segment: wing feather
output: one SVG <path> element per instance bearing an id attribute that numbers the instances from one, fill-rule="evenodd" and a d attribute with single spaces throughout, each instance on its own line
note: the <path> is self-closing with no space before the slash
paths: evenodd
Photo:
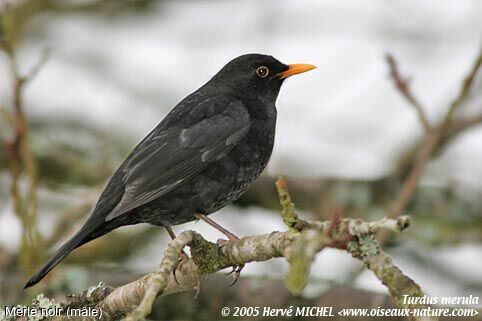
<path id="1" fill-rule="evenodd" d="M 243 103 L 238 100 L 232 99 L 228 101 L 216 99 L 209 99 L 209 104 L 218 104 L 214 106 L 201 106 L 204 113 L 196 112 L 192 116 L 192 121 L 182 127 L 170 126 L 162 126 L 157 128 L 138 146 L 134 150 L 123 165 L 122 172 L 125 186 L 124 193 L 120 201 L 105 219 L 110 220 L 158 198 L 178 187 L 192 177 L 205 169 L 213 162 L 225 157 L 248 132 L 250 127 L 250 119 L 246 108 Z"/>

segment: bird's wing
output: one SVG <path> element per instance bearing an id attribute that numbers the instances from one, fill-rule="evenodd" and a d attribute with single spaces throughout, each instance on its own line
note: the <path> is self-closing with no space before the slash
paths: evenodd
<path id="1" fill-rule="evenodd" d="M 205 169 L 212 162 L 220 159 L 230 152 L 249 130 L 250 120 L 247 110 L 243 103 L 237 100 L 230 100 L 221 108 L 214 106 L 210 108 L 203 107 L 202 115 L 186 126 L 162 128 L 156 130 L 136 148 L 123 165 L 123 181 L 125 185 L 124 193 L 119 202 L 105 219 L 110 220 L 162 196 L 168 192 L 181 185 L 188 179 Z M 218 100 L 215 104 L 219 104 Z"/>

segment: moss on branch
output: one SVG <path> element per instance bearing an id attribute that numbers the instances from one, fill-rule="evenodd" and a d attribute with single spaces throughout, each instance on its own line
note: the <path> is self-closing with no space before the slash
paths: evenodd
<path id="1" fill-rule="evenodd" d="M 287 279 L 287 285 L 293 293 L 299 293 L 303 290 L 312 260 L 317 253 L 326 247 L 355 246 L 363 253 L 357 255 L 389 288 L 391 293 L 399 298 L 401 294 L 418 293 L 418 286 L 406 287 L 398 284 L 411 284 L 411 280 L 400 272 L 393 264 L 387 265 L 385 256 L 370 250 L 371 237 L 360 243 L 362 232 L 383 229 L 398 231 L 400 225 L 394 220 L 383 220 L 369 223 L 345 218 L 337 221 L 337 226 L 333 228 L 333 221 L 321 222 L 305 222 L 310 228 L 294 235 L 290 232 L 277 232 L 256 236 L 246 237 L 239 240 L 225 243 L 217 254 L 215 244 L 208 241 L 194 231 L 184 231 L 170 243 L 161 262 L 159 271 L 148 274 L 133 282 L 110 291 L 103 292 L 105 297 L 93 304 L 103 310 L 103 320 L 115 320 L 127 315 L 126 320 L 141 320 L 150 313 L 154 301 L 157 297 L 194 289 L 199 281 L 205 276 L 228 267 L 256 261 L 264 261 L 277 257 L 285 257 L 293 265 Z M 178 265 L 180 254 L 185 246 L 190 246 L 192 257 Z M 76 298 L 75 304 L 78 304 L 78 296 L 66 298 L 62 305 L 67 306 L 72 298 Z M 172 274 L 175 267 L 177 283 Z M 383 259 L 384 263 L 379 263 L 378 259 Z M 390 274 L 397 277 L 389 278 Z"/>
<path id="2" fill-rule="evenodd" d="M 102 309 L 102 320 L 118 320 L 122 318 L 127 321 L 142 320 L 150 313 L 154 302 L 157 297 L 194 289 L 203 277 L 231 266 L 237 266 L 256 261 L 264 261 L 278 257 L 285 257 L 291 266 L 286 279 L 287 288 L 294 294 L 300 294 L 306 286 L 311 264 L 317 253 L 326 247 L 331 247 L 348 250 L 353 256 L 361 260 L 388 288 L 397 306 L 404 307 L 403 295 L 419 296 L 423 294 L 419 286 L 399 270 L 387 255 L 379 249 L 373 234 L 381 230 L 400 232 L 409 226 L 410 220 L 405 216 L 394 219 L 383 219 L 372 222 L 366 222 L 359 219 L 340 218 L 338 211 L 334 213 L 332 220 L 323 222 L 301 220 L 296 214 L 287 189 L 286 181 L 280 179 L 277 184 L 283 209 L 283 219 L 290 229 L 285 232 L 274 232 L 267 234 L 247 237 L 237 240 L 224 243 L 219 249 L 215 244 L 204 239 L 200 234 L 189 230 L 183 232 L 170 242 L 165 252 L 158 271 L 147 274 L 132 282 L 114 289 L 103 285 L 79 295 L 69 296 L 61 303 L 63 307 L 84 305 Z M 180 256 L 185 246 L 190 246 L 191 257 L 179 263 Z"/>

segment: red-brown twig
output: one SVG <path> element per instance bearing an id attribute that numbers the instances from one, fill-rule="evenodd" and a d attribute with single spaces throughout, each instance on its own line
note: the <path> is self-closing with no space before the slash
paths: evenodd
<path id="1" fill-rule="evenodd" d="M 425 139 L 420 146 L 412 167 L 405 181 L 401 192 L 391 206 L 388 213 L 388 217 L 394 217 L 398 216 L 406 205 L 410 200 L 417 185 L 424 171 L 425 166 L 430 160 L 434 152 L 438 146 L 443 136 L 449 134 L 447 119 L 451 119 L 452 115 L 457 109 L 460 104 L 467 98 L 475 78 L 480 68 L 482 61 L 482 49 L 477 58 L 475 63 L 465 79 L 460 92 L 451 104 L 442 124 L 434 128 L 430 128 Z M 397 69 L 397 64 L 393 56 L 388 55 L 387 59 L 394 80 L 401 94 L 411 101 L 416 109 L 420 110 L 421 120 L 424 124 L 424 113 L 417 101 L 409 91 L 407 86 L 401 77 Z M 479 117 L 474 117 L 465 122 L 457 122 L 458 131 L 462 128 L 467 128 L 471 125 L 478 123 L 480 121 Z"/>
<path id="2" fill-rule="evenodd" d="M 476 125 L 482 124 L 482 113 L 464 118 L 458 119 L 452 124 L 450 131 L 445 134 L 453 136 L 463 131 Z"/>
<path id="3" fill-rule="evenodd" d="M 402 95 L 411 105 L 415 110 L 423 127 L 426 132 L 429 132 L 432 128 L 425 113 L 423 106 L 419 102 L 412 93 L 409 87 L 409 80 L 401 75 L 399 70 L 398 65 L 395 59 L 391 54 L 386 54 L 386 60 L 390 69 L 390 74 L 393 81 L 395 85 L 398 90 Z"/>
<path id="4" fill-rule="evenodd" d="M 444 131 L 448 129 L 453 121 L 454 115 L 456 111 L 459 107 L 466 99 L 469 95 L 474 81 L 482 65 L 482 47 L 479 52 L 478 56 L 473 65 L 470 71 L 465 78 L 462 85 L 459 93 L 450 105 L 449 109 L 445 117 L 442 125 L 444 129 Z"/>
<path id="5" fill-rule="evenodd" d="M 456 123 L 458 127 L 458 132 L 451 129 L 453 115 L 461 104 L 465 101 L 469 94 L 474 81 L 482 63 L 482 49 L 464 81 L 460 92 L 457 96 L 451 103 L 442 123 L 434 127 L 429 125 L 424 112 L 418 101 L 411 93 L 408 88 L 406 81 L 400 76 L 395 58 L 391 55 L 387 55 L 387 59 L 392 77 L 398 90 L 405 98 L 411 102 L 413 107 L 417 110 L 421 122 L 426 130 L 426 135 L 424 140 L 418 149 L 410 170 L 403 183 L 402 189 L 392 203 L 387 213 L 387 217 L 393 218 L 399 216 L 412 198 L 420 180 L 428 163 L 432 158 L 436 150 L 441 146 L 442 140 L 447 140 L 449 135 L 457 133 L 463 128 L 467 128 L 472 125 L 476 124 L 480 121 L 479 117 L 472 118 L 468 123 Z M 379 237 L 382 244 L 385 241 L 388 234 L 385 233 Z"/>

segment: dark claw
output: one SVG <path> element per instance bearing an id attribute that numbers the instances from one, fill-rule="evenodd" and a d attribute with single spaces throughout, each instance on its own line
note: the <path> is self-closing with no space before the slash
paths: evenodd
<path id="1" fill-rule="evenodd" d="M 234 272 L 233 277 L 233 282 L 227 286 L 230 287 L 237 283 L 237 282 L 240 277 L 241 272 L 244 267 L 244 265 L 240 265 L 240 266 L 233 267 L 233 269 L 230 273 L 230 274 Z"/>
<path id="2" fill-rule="evenodd" d="M 238 279 L 239 279 L 239 273 L 238 275 L 234 277 L 234 280 L 226 287 L 231 287 L 235 285 L 236 284 Z"/>
<path id="3" fill-rule="evenodd" d="M 180 284 L 177 278 L 176 274 L 177 266 L 176 266 L 173 271 L 173 276 L 175 281 L 177 285 L 181 285 Z"/>
<path id="4" fill-rule="evenodd" d="M 178 267 L 186 261 L 189 260 L 189 257 L 184 250 L 183 250 L 180 255 L 178 262 L 178 263 L 174 269 L 173 272 L 173 276 L 175 281 L 177 285 L 181 285 L 180 284 L 177 278 L 176 273 Z"/>
<path id="5" fill-rule="evenodd" d="M 227 273 L 224 274 L 227 275 L 233 275 L 233 282 L 228 285 L 228 287 L 230 287 L 234 285 L 237 281 L 239 279 L 240 275 L 241 272 L 244 267 L 244 265 L 239 265 L 241 266 L 233 266 L 231 271 Z M 224 243 L 229 242 L 228 240 L 222 239 L 218 239 L 216 243 L 216 255 L 218 255 L 218 256 L 222 254 L 221 249 Z M 237 240 L 238 238 L 234 239 Z"/>
<path id="6" fill-rule="evenodd" d="M 229 275 L 235 272 L 236 270 L 236 268 L 234 267 L 231 268 L 233 269 L 229 272 L 225 273 L 225 275 Z"/>

